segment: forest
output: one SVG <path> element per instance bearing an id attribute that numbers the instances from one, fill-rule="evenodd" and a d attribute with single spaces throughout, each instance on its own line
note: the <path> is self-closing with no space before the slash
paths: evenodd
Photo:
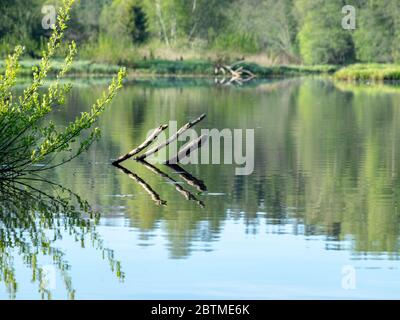
<path id="1" fill-rule="evenodd" d="M 396 0 L 354 0 L 350 3 L 344 0 L 205 0 L 79 0 L 73 8 L 66 38 L 76 42 L 79 49 L 79 58 L 99 62 L 129 65 L 139 61 L 164 60 L 238 60 L 242 58 L 263 65 L 303 64 L 308 65 L 324 64 L 343 65 L 359 62 L 366 63 L 395 63 L 400 61 L 400 2 Z M 10 53 L 16 44 L 23 44 L 26 48 L 25 55 L 34 58 L 39 58 L 50 32 L 42 27 L 43 5 L 54 5 L 57 9 L 61 0 L 14 0 L 0 0 L 1 15 L 0 24 L 0 53 L 3 57 Z M 342 27 L 343 14 L 342 9 L 347 4 L 355 7 L 355 30 L 347 30 Z"/>

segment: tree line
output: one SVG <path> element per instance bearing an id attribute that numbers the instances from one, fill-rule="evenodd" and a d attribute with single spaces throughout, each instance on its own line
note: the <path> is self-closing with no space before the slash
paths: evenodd
<path id="1" fill-rule="evenodd" d="M 400 61 L 400 2 L 396 0 L 354 0 L 350 3 L 345 0 L 152 0 L 79 0 L 73 10 L 68 37 L 75 40 L 88 56 L 95 56 L 101 52 L 116 51 L 116 55 L 122 55 L 121 51 L 131 50 L 137 54 L 136 48 L 149 48 L 146 58 L 152 58 L 154 48 L 164 48 L 184 51 L 188 49 L 207 53 L 229 51 L 244 54 L 262 54 L 277 60 L 293 63 L 318 64 L 345 64 L 357 61 L 391 63 Z M 41 10 L 44 4 L 58 6 L 61 0 L 0 0 L 1 13 L 0 26 L 0 53 L 4 56 L 17 44 L 25 44 L 29 56 L 38 57 L 51 30 L 43 30 L 41 23 L 43 16 Z M 343 13 L 342 8 L 347 4 L 355 7 L 356 29 L 346 31 L 342 26 Z M 140 56 L 135 59 L 145 58 Z"/>

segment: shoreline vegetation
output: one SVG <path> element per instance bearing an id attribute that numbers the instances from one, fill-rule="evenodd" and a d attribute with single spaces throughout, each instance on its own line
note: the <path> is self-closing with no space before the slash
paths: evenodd
<path id="1" fill-rule="evenodd" d="M 400 80 L 400 65 L 396 64 L 354 64 L 342 68 L 337 71 L 334 75 L 335 79 L 339 80 L 358 81 L 393 81 Z"/>
<path id="2" fill-rule="evenodd" d="M 265 66 L 252 62 L 243 61 L 239 64 L 253 73 L 260 79 L 267 78 L 275 78 L 290 77 L 310 75 L 328 75 L 339 81 L 359 81 L 363 82 L 368 81 L 374 82 L 395 81 L 400 80 L 400 65 L 394 64 L 354 64 L 346 66 L 328 65 L 277 65 Z M 138 76 L 163 76 L 186 77 L 205 77 L 216 76 L 215 71 L 216 62 L 204 60 L 173 60 L 155 59 L 153 60 L 141 60 L 123 64 L 127 68 L 128 78 L 134 78 Z M 77 60 L 72 63 L 68 76 L 78 77 L 91 76 L 110 76 L 116 74 L 121 67 L 121 65 L 107 63 L 95 62 L 88 60 Z M 21 67 L 19 73 L 22 77 L 29 77 L 32 73 L 32 67 L 39 65 L 40 60 L 30 59 L 24 59 L 20 61 Z M 56 75 L 61 69 L 63 65 L 63 60 L 55 60 L 50 71 L 50 75 Z M 5 66 L 5 60 L 0 60 L 0 72 L 4 72 Z"/>
<path id="3" fill-rule="evenodd" d="M 123 66 L 127 68 L 128 76 L 143 75 L 166 76 L 215 76 L 215 68 L 217 64 L 215 62 L 203 60 L 169 60 L 156 59 L 152 60 L 143 60 L 126 63 L 121 65 L 95 62 L 88 60 L 80 60 L 74 61 L 68 74 L 70 76 L 83 76 L 87 75 L 94 76 L 101 76 L 114 75 Z M 313 66 L 297 65 L 285 65 L 263 66 L 256 63 L 246 61 L 239 64 L 244 68 L 250 71 L 260 78 L 286 77 L 306 75 L 333 74 L 339 67 L 332 65 L 317 65 Z M 20 60 L 20 69 L 19 74 L 22 76 L 30 76 L 32 73 L 32 67 L 39 65 L 40 60 L 28 59 Z M 63 60 L 55 60 L 52 64 L 52 68 L 49 73 L 54 75 L 61 70 L 63 64 Z M 0 72 L 4 72 L 5 65 L 5 61 L 0 61 Z"/>
<path id="4" fill-rule="evenodd" d="M 387 0 L 384 6 L 376 5 L 374 1 L 356 1 L 357 17 L 352 17 L 343 12 L 344 1 L 300 0 L 220 0 L 216 1 L 202 0 L 95 0 L 91 1 L 77 1 L 71 12 L 71 23 L 64 36 L 67 42 L 74 41 L 79 49 L 78 61 L 71 66 L 69 76 L 98 76 L 115 74 L 120 66 L 126 67 L 131 77 L 144 75 L 165 76 L 215 76 L 215 65 L 236 63 L 244 60 L 243 67 L 260 78 L 286 77 L 327 74 L 339 80 L 372 81 L 400 80 L 400 53 L 399 38 L 400 22 L 398 15 L 400 4 L 399 0 Z M 2 11 L 0 22 L 0 71 L 5 69 L 3 60 L 17 45 L 24 44 L 26 60 L 22 62 L 22 75 L 30 75 L 36 59 L 42 55 L 51 32 L 50 14 L 43 13 L 44 6 L 58 8 L 62 0 L 56 0 L 52 6 L 45 0 L 32 1 L 27 11 L 25 0 L 14 0 Z M 357 20 L 357 28 L 353 30 L 343 27 L 343 19 Z M 61 63 L 57 61 L 51 74 L 55 74 Z M 68 51 L 67 45 L 63 45 L 58 49 Z"/>

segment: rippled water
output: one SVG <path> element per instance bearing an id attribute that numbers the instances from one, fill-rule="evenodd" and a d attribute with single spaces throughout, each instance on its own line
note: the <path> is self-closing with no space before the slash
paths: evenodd
<path id="1" fill-rule="evenodd" d="M 89 152 L 63 167 L 57 169 L 48 177 L 84 197 L 103 216 L 97 229 L 107 247 L 113 250 L 113 256 L 121 263 L 124 279 L 117 277 L 99 251 L 87 244 L 84 249 L 67 233 L 56 243 L 62 250 L 76 298 L 142 299 L 213 298 L 257 299 L 284 298 L 399 298 L 400 272 L 399 268 L 400 200 L 400 89 L 394 87 L 335 84 L 326 79 L 307 79 L 256 82 L 252 86 L 232 87 L 217 86 L 207 80 L 146 80 L 128 84 L 101 119 L 102 138 Z M 205 112 L 208 116 L 197 128 L 255 128 L 255 170 L 250 176 L 235 176 L 236 165 L 187 165 L 183 168 L 206 185 L 207 191 L 201 191 L 186 183 L 176 171 L 160 165 L 156 166 L 205 205 L 203 209 L 197 201 L 188 201 L 170 180 L 133 161 L 124 162 L 125 167 L 148 184 L 168 205 L 158 207 L 146 189 L 130 176 L 110 165 L 111 160 L 130 150 L 144 140 L 148 130 L 172 119 L 183 124 Z M 105 85 L 93 83 L 75 89 L 69 98 L 68 107 L 53 114 L 56 121 L 63 122 L 88 109 Z M 14 252 L 14 266 L 18 284 L 16 298 L 39 298 L 38 289 L 18 252 Z M 52 298 L 68 298 L 68 293 L 58 269 L 52 290 Z M 52 265 L 50 258 L 45 256 L 38 259 L 40 265 Z M 1 285 L 0 298 L 8 298 L 10 293 Z"/>

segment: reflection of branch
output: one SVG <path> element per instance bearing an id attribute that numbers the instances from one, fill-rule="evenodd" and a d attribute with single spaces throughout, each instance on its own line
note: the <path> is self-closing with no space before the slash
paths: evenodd
<path id="1" fill-rule="evenodd" d="M 182 160 L 187 157 L 194 151 L 201 147 L 208 139 L 208 135 L 204 134 L 206 135 L 203 135 L 191 142 L 182 147 L 176 155 L 168 160 L 167 161 L 166 163 L 173 164 L 177 164 L 181 160 Z"/>
<path id="2" fill-rule="evenodd" d="M 146 168 L 165 179 L 174 185 L 177 191 L 182 195 L 188 200 L 192 200 L 196 202 L 199 206 L 203 208 L 204 207 L 204 203 L 196 198 L 193 194 L 182 187 L 178 182 L 162 171 L 153 165 L 149 163 L 144 160 L 141 160 L 140 163 L 142 163 Z"/>
<path id="3" fill-rule="evenodd" d="M 166 165 L 177 173 L 185 182 L 194 187 L 198 189 L 197 190 L 202 192 L 207 191 L 207 188 L 203 181 L 198 179 L 185 170 L 180 166 L 177 164 L 166 164 Z"/>
<path id="4" fill-rule="evenodd" d="M 220 65 L 215 68 L 215 72 L 216 74 L 221 73 L 224 77 L 222 80 L 220 80 L 216 79 L 216 83 L 228 85 L 234 83 L 241 85 L 244 83 L 242 82 L 247 82 L 251 80 L 257 76 L 250 71 L 241 66 L 235 69 L 234 70 L 234 66 L 238 66 L 239 64 L 243 62 L 244 61 L 240 61 L 228 66 L 230 65 L 224 65 L 222 66 Z M 228 72 L 229 73 L 231 77 L 228 82 L 225 77 Z"/>
<path id="5" fill-rule="evenodd" d="M 116 272 L 117 277 L 122 280 L 124 276 L 119 262 L 115 260 L 112 251 L 104 247 L 103 242 L 96 230 L 98 215 L 93 216 L 86 202 L 80 199 L 78 195 L 59 185 L 37 176 L 33 178 L 27 177 L 15 180 L 7 179 L 0 179 L 0 278 L 5 284 L 11 298 L 16 296 L 18 285 L 11 253 L 16 252 L 21 256 L 26 266 L 30 268 L 33 275 L 33 281 L 39 285 L 38 291 L 42 298 L 51 299 L 51 291 L 47 289 L 42 267 L 35 262 L 39 253 L 49 256 L 57 270 L 61 273 L 69 298 L 73 299 L 75 294 L 69 272 L 70 268 L 68 261 L 64 259 L 65 253 L 54 245 L 63 237 L 64 233 L 69 234 L 84 247 L 88 241 L 104 255 L 106 253 L 112 270 Z M 39 188 L 27 182 L 36 183 L 42 182 L 51 185 L 54 191 L 60 191 L 67 193 L 68 197 L 63 198 L 59 195 L 44 192 Z M 77 200 L 80 206 L 74 207 L 73 197 Z M 89 217 L 82 217 L 82 213 L 88 213 Z"/>
<path id="6" fill-rule="evenodd" d="M 149 150 L 145 153 L 142 155 L 135 158 L 135 160 L 143 160 L 147 157 L 157 152 L 163 148 L 167 146 L 172 142 L 174 141 L 181 135 L 190 128 L 205 118 L 206 114 L 202 114 L 201 116 L 190 122 L 189 122 L 179 129 L 175 134 L 170 137 L 164 142 Z"/>
<path id="7" fill-rule="evenodd" d="M 166 205 L 166 201 L 161 199 L 159 195 L 150 185 L 137 175 L 131 171 L 126 168 L 121 166 L 122 165 L 114 164 L 114 166 L 120 170 L 123 173 L 127 175 L 132 179 L 136 181 L 151 197 L 156 204 L 159 205 Z"/>

